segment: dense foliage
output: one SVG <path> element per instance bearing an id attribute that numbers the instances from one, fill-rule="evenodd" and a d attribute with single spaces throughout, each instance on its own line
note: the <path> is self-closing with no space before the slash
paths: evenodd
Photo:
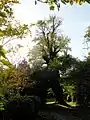
<path id="1" fill-rule="evenodd" d="M 36 118 L 38 111 L 39 107 L 40 109 L 40 101 L 38 97 L 30 96 L 25 96 L 15 95 L 17 96 L 10 97 L 6 103 L 4 107 L 5 110 L 3 114 L 3 118 L 4 120 L 11 119 L 13 120 L 18 119 L 28 119 L 26 120 L 32 119 L 32 120 L 36 119 Z"/>

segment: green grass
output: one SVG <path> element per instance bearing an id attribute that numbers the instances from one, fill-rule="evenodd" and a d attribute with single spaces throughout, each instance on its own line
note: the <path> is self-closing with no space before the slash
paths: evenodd
<path id="1" fill-rule="evenodd" d="M 47 99 L 47 103 L 51 102 L 49 103 L 54 102 L 55 102 L 55 98 L 50 98 L 52 99 Z"/>
<path id="2" fill-rule="evenodd" d="M 47 99 L 47 103 L 45 104 L 51 104 L 55 103 L 55 98 L 50 98 L 52 99 Z M 65 102 L 71 106 L 75 107 L 77 104 L 76 102 Z M 58 103 L 58 105 L 59 105 L 59 104 Z M 60 106 L 61 106 L 61 105 L 60 104 Z"/>
<path id="3" fill-rule="evenodd" d="M 68 104 L 72 106 L 76 106 L 78 104 L 75 102 L 67 102 Z"/>

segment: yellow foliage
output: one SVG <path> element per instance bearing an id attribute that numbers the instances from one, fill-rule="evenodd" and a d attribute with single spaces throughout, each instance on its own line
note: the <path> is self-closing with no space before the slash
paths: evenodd
<path id="1" fill-rule="evenodd" d="M 16 68 L 14 65 L 13 67 L 2 70 L 0 70 L 1 79 L 0 80 L 0 86 L 3 90 L 4 92 L 6 88 L 7 90 L 8 88 L 10 89 L 14 88 L 15 89 L 21 88 L 19 87 L 24 86 L 27 84 L 28 75 L 27 77 L 27 71 L 28 73 L 27 68 L 23 67 L 24 68 Z"/>

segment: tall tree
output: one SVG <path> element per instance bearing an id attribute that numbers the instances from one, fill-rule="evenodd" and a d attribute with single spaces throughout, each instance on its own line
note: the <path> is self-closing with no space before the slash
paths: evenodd
<path id="1" fill-rule="evenodd" d="M 35 24 L 36 26 L 36 36 L 34 40 L 33 41 L 37 44 L 33 47 L 32 52 L 32 58 L 36 59 L 36 55 L 37 56 L 37 60 L 43 58 L 43 60 L 47 63 L 45 64 L 49 64 L 49 62 L 54 60 L 54 58 L 55 58 L 59 55 L 70 50 L 69 46 L 68 45 L 70 41 L 70 39 L 69 38 L 64 36 L 61 32 L 60 30 L 60 26 L 62 22 L 61 19 L 55 16 L 49 16 L 49 19 L 41 20 L 40 20 Z"/>

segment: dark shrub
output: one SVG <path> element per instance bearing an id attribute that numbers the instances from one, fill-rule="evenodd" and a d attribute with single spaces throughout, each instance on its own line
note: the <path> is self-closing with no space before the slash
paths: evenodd
<path id="1" fill-rule="evenodd" d="M 25 95 L 32 96 L 33 95 L 34 96 L 38 96 L 40 98 L 42 105 L 46 102 L 47 88 L 47 86 L 42 82 L 44 81 L 40 82 L 36 81 L 38 82 L 33 83 L 33 82 L 30 84 L 26 86 L 20 91 L 20 95 L 24 96 Z"/>
<path id="2" fill-rule="evenodd" d="M 16 97 L 11 97 L 8 101 L 5 106 L 4 119 L 5 120 L 11 120 L 9 119 L 15 120 L 19 120 L 17 119 L 22 120 L 34 120 L 37 114 L 40 103 L 40 102 L 39 98 L 35 96 L 36 97 L 32 96 L 14 96 Z"/>
<path id="3" fill-rule="evenodd" d="M 85 106 L 89 106 L 90 104 L 90 59 L 86 60 L 88 61 L 83 62 L 83 65 L 82 63 L 79 69 L 78 77 L 77 81 L 78 79 L 77 84 L 77 101 L 79 105 L 84 107 Z"/>

